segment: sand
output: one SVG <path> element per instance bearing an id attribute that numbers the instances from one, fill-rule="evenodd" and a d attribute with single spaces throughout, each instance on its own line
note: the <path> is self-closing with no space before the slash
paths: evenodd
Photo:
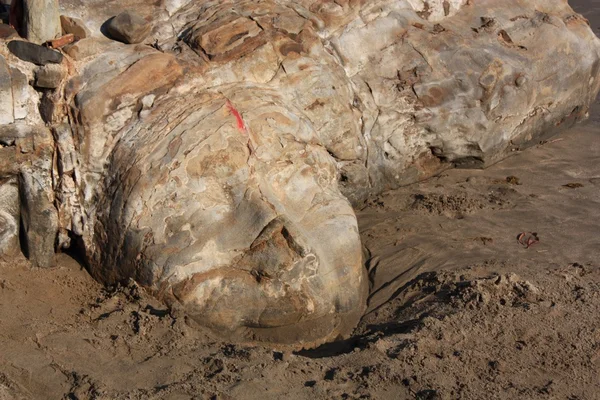
<path id="1" fill-rule="evenodd" d="M 170 311 L 132 283 L 125 287 L 103 288 L 73 259 L 61 254 L 60 267 L 48 270 L 32 269 L 24 258 L 0 261 L 0 400 L 11 399 L 360 399 L 600 399 L 600 157 L 600 111 L 594 110 L 588 122 L 484 170 L 450 170 L 435 178 L 376 197 L 358 215 L 372 285 L 368 311 L 351 339 L 302 352 L 222 342 L 175 310 Z M 595 32 L 600 33 L 600 0 L 578 0 L 570 2 L 590 19 Z M 539 241 L 526 248 L 516 240 L 521 232 L 535 233 Z"/>

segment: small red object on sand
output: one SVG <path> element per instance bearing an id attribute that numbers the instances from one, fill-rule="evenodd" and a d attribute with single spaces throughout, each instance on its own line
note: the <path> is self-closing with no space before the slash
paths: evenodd
<path id="1" fill-rule="evenodd" d="M 74 34 L 68 34 L 61 37 L 47 42 L 48 47 L 55 49 L 62 47 L 75 41 L 75 37 Z"/>
<path id="2" fill-rule="evenodd" d="M 517 236 L 517 240 L 519 244 L 526 248 L 529 248 L 535 244 L 539 243 L 539 238 L 536 232 L 522 232 Z"/>

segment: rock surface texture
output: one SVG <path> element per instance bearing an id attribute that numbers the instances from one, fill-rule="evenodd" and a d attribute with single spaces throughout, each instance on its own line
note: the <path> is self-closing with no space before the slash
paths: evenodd
<path id="1" fill-rule="evenodd" d="M 50 243 L 35 236 L 48 231 L 56 248 L 77 244 L 83 251 L 91 273 L 104 284 L 134 279 L 173 307 L 182 307 L 195 321 L 235 340 L 271 342 L 299 347 L 311 347 L 349 334 L 365 310 L 368 285 L 353 206 L 359 206 L 371 195 L 430 177 L 450 167 L 483 168 L 584 118 L 599 89 L 600 43 L 584 20 L 562 0 L 400 1 L 212 1 L 179 2 L 157 11 L 150 46 L 95 42 L 93 53 L 77 48 L 86 57 L 65 60 L 71 75 L 67 84 L 55 80 L 40 102 L 53 105 L 43 118 L 52 125 L 55 143 L 51 166 L 40 161 L 20 170 L 22 218 L 27 235 L 42 246 L 37 257 L 45 261 Z M 78 15 L 87 26 L 99 26 L 92 8 L 87 15 Z M 41 135 L 35 160 L 45 159 L 46 140 Z M 45 178 L 30 179 L 39 170 Z"/>
<path id="2" fill-rule="evenodd" d="M 60 18 L 63 35 L 72 34 L 77 38 L 82 39 L 89 37 L 91 34 L 89 30 L 81 20 L 77 18 L 68 17 L 61 14 Z"/>
<path id="3" fill-rule="evenodd" d="M 12 256 L 17 254 L 19 245 L 19 205 L 18 188 L 16 179 L 4 177 L 0 179 L 0 255 Z"/>
<path id="4" fill-rule="evenodd" d="M 19 36 L 16 30 L 12 27 L 6 24 L 2 23 L 0 23 L 0 39 L 6 40 L 14 38 L 18 38 Z"/>

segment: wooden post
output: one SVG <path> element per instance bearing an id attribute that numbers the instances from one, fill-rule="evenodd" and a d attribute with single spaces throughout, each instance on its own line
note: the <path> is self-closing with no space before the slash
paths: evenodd
<path id="1" fill-rule="evenodd" d="M 23 8 L 22 31 L 30 42 L 41 44 L 60 36 L 62 31 L 60 21 L 58 0 L 13 0 L 22 2 Z"/>

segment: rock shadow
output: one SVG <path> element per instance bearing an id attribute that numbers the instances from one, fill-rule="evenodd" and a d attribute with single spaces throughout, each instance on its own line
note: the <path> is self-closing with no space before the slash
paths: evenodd
<path id="1" fill-rule="evenodd" d="M 431 305 L 449 302 L 453 294 L 461 283 L 445 283 L 437 272 L 425 272 L 412 279 L 396 291 L 388 301 L 380 307 L 366 314 L 362 319 L 353 336 L 347 339 L 324 344 L 314 349 L 298 351 L 297 355 L 310 358 L 322 358 L 351 353 L 357 349 L 363 350 L 383 338 L 394 335 L 411 333 L 420 328 L 424 319 L 433 315 L 430 311 Z M 371 318 L 380 308 L 384 308 L 384 318 Z"/>

